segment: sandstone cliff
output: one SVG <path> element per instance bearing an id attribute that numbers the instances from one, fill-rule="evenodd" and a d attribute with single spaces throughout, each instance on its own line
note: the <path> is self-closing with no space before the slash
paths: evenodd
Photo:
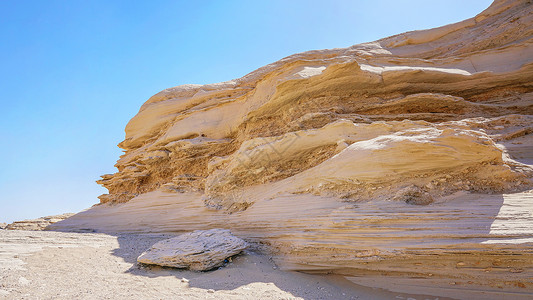
<path id="1" fill-rule="evenodd" d="M 498 1 L 484 12 L 469 20 L 435 29 L 407 33 L 344 49 L 312 51 L 294 55 L 259 69 L 239 79 L 218 84 L 180 86 L 162 91 L 149 99 L 126 127 L 126 139 L 119 145 L 126 151 L 116 165 L 119 171 L 98 181 L 111 192 L 100 197 L 101 202 L 125 202 L 138 195 L 155 190 L 166 184 L 170 188 L 204 191 L 209 202 L 233 207 L 232 199 L 226 199 L 229 191 L 253 185 L 279 181 L 304 172 L 308 178 L 290 188 L 290 192 L 312 189 L 319 193 L 333 185 L 357 185 L 361 183 L 379 187 L 379 178 L 392 173 L 403 182 L 412 175 L 426 175 L 423 186 L 445 174 L 452 175 L 455 181 L 466 182 L 466 176 L 451 174 L 479 166 L 482 170 L 471 170 L 472 184 L 460 185 L 459 189 L 500 191 L 513 189 L 523 173 L 508 169 L 515 165 L 501 161 L 502 150 L 494 144 L 530 131 L 533 109 L 531 89 L 533 76 L 532 53 L 531 5 L 526 1 Z M 330 165 L 339 165 L 341 159 L 330 160 L 336 153 L 360 167 L 347 166 L 347 172 L 331 176 L 322 173 L 322 168 L 337 172 Z M 370 161 L 358 150 L 363 148 L 369 157 L 380 151 L 382 158 Z M 502 175 L 482 178 L 488 172 L 488 168 Z M 360 176 L 368 170 L 377 173 Z M 365 185 L 364 191 L 372 191 Z"/>
<path id="2" fill-rule="evenodd" d="M 125 140 L 118 145 L 126 151 L 116 164 L 118 172 L 102 176 L 100 182 L 110 193 L 99 197 L 103 204 L 50 227 L 58 229 L 93 228 L 106 231 L 163 232 L 224 227 L 250 240 L 266 244 L 282 267 L 295 270 L 338 272 L 342 274 L 409 276 L 434 280 L 453 277 L 472 283 L 501 288 L 533 288 L 532 214 L 533 135 L 533 6 L 530 1 L 497 0 L 488 9 L 471 19 L 434 29 L 410 32 L 347 48 L 313 51 L 292 55 L 235 80 L 210 85 L 185 85 L 167 89 L 151 97 L 127 125 Z"/>

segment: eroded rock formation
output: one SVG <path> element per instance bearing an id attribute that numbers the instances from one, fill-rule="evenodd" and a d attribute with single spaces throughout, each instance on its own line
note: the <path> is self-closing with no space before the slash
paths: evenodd
<path id="1" fill-rule="evenodd" d="M 239 79 L 216 84 L 179 86 L 162 91 L 149 99 L 126 127 L 126 139 L 118 145 L 126 151 L 117 162 L 118 173 L 103 176 L 99 182 L 110 191 L 100 197 L 102 204 L 54 226 L 59 229 L 83 227 L 109 231 L 175 231 L 223 227 L 251 240 L 266 243 L 284 269 L 366 274 L 410 275 L 433 279 L 453 277 L 498 287 L 504 277 L 511 283 L 501 288 L 524 287 L 531 289 L 532 253 L 533 232 L 528 229 L 533 220 L 530 210 L 533 169 L 533 5 L 527 0 L 499 0 L 474 18 L 435 29 L 410 32 L 342 49 L 311 51 L 293 55 L 259 69 Z M 510 273 L 514 267 L 523 271 Z"/>
<path id="2" fill-rule="evenodd" d="M 337 154 L 353 162 L 375 164 L 364 157 L 353 157 L 361 148 L 370 156 L 376 156 L 380 149 L 393 149 L 381 156 L 401 162 L 407 159 L 416 160 L 404 164 L 414 169 L 397 172 L 398 178 L 419 174 L 417 169 L 429 160 L 405 153 L 403 149 L 428 156 L 439 156 L 439 160 L 423 171 L 450 173 L 482 163 L 503 167 L 500 149 L 493 143 L 532 131 L 530 116 L 533 112 L 532 76 L 531 5 L 526 1 L 499 1 L 473 19 L 431 30 L 411 32 L 343 49 L 312 51 L 294 55 L 259 69 L 237 80 L 211 85 L 188 85 L 167 89 L 150 98 L 126 127 L 126 138 L 120 145 L 126 152 L 116 164 L 120 172 L 104 176 L 99 182 L 111 192 L 100 197 L 101 202 L 125 202 L 140 194 L 158 189 L 164 185 L 171 189 L 204 191 L 210 202 L 223 204 L 228 191 L 252 185 L 277 181 L 311 170 L 324 168 L 333 171 L 331 158 Z M 475 182 L 467 188 L 496 191 L 509 190 L 521 173 L 509 170 L 502 179 L 492 176 L 498 184 Z M 342 185 L 363 179 L 359 174 L 345 174 L 341 177 L 304 183 L 298 188 L 320 190 L 318 183 Z M 393 168 L 399 170 L 399 166 L 377 167 L 368 165 L 381 178 Z M 365 178 L 376 184 L 375 177 Z M 382 143 L 379 148 L 371 142 Z"/>
<path id="3" fill-rule="evenodd" d="M 35 219 L 26 220 L 20 221 L 16 221 L 5 226 L 5 229 L 10 230 L 45 230 L 48 226 L 57 222 L 62 221 L 74 215 L 74 213 L 66 213 L 60 215 L 48 216 Z"/>

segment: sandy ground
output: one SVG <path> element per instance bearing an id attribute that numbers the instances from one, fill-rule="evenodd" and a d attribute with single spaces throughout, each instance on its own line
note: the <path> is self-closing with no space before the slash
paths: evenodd
<path id="1" fill-rule="evenodd" d="M 313 275 L 278 270 L 274 263 L 268 257 L 251 250 L 235 258 L 226 266 L 210 272 L 195 272 L 166 268 L 142 266 L 136 264 L 137 256 L 156 242 L 170 236 L 161 234 L 125 235 L 116 236 L 88 233 L 69 233 L 42 231 L 16 231 L 0 230 L 0 299 L 438 299 L 436 297 L 398 293 L 356 285 L 339 276 L 327 275 Z"/>

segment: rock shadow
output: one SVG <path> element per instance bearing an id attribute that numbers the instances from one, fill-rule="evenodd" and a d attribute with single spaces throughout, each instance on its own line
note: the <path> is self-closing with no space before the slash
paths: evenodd
<path id="1" fill-rule="evenodd" d="M 355 284 L 342 276 L 322 274 L 316 275 L 297 272 L 280 270 L 270 257 L 261 252 L 255 245 L 230 259 L 224 266 L 208 271 L 202 272 L 140 264 L 136 262 L 137 257 L 155 243 L 161 240 L 175 236 L 170 234 L 129 234 L 125 235 L 117 235 L 120 247 L 114 250 L 113 254 L 134 265 L 126 272 L 138 276 L 144 276 L 153 278 L 161 276 L 171 276 L 179 280 L 187 287 L 203 289 L 209 292 L 223 291 L 234 292 L 237 299 L 240 291 L 267 289 L 262 297 L 269 297 L 269 290 L 278 289 L 304 299 L 392 299 L 400 297 L 406 299 L 423 295 L 408 294 L 367 287 Z M 434 299 L 435 297 L 424 295 L 424 299 Z"/>

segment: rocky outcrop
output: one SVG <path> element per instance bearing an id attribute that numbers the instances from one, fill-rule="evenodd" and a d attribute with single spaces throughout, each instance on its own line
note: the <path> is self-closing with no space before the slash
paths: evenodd
<path id="1" fill-rule="evenodd" d="M 62 221 L 74 215 L 74 213 L 66 213 L 64 214 L 51 216 L 43 217 L 36 219 L 20 221 L 16 221 L 6 226 L 5 229 L 10 230 L 45 230 L 48 226 L 57 222 Z"/>
<path id="2" fill-rule="evenodd" d="M 386 135 L 402 135 L 403 130 L 442 130 L 450 125 L 455 132 L 446 132 L 447 142 L 437 144 L 451 151 L 462 143 L 451 138 L 456 135 L 475 143 L 495 141 L 482 130 L 489 130 L 497 134 L 513 134 L 509 129 L 531 131 L 527 117 L 498 131 L 498 117 L 515 115 L 515 119 L 533 114 L 531 78 L 533 74 L 531 56 L 533 52 L 531 4 L 527 1 L 496 1 L 490 8 L 472 19 L 435 29 L 411 32 L 343 49 L 312 51 L 294 55 L 259 69 L 239 79 L 217 84 L 179 86 L 162 91 L 149 99 L 126 127 L 126 138 L 120 145 L 126 152 L 116 164 L 118 173 L 103 176 L 99 182 L 110 191 L 100 197 L 102 203 L 125 202 L 136 196 L 163 187 L 183 191 L 204 191 L 209 202 L 229 208 L 233 205 L 223 196 L 237 188 L 278 181 L 321 165 L 327 166 L 334 155 L 352 156 L 354 152 L 348 145 Z M 390 156 L 399 158 L 403 154 L 400 149 L 426 143 L 414 137 L 409 141 L 395 141 Z M 474 189 L 491 190 L 493 186 L 480 184 L 472 184 Z M 456 150 L 457 157 L 465 155 L 470 146 L 463 144 L 466 148 Z M 441 160 L 442 172 L 450 172 L 447 164 Z M 317 190 L 314 184 L 305 188 Z M 346 180 L 359 180 L 351 175 Z M 407 147 L 398 147 L 401 142 Z"/>
<path id="3" fill-rule="evenodd" d="M 532 265 L 533 219 L 531 214 L 533 159 L 533 4 L 525 0 L 499 0 L 474 18 L 435 29 L 410 32 L 342 49 L 312 51 L 293 55 L 259 69 L 239 79 L 217 84 L 179 86 L 162 91 L 149 99 L 126 127 L 126 139 L 118 145 L 126 151 L 116 164 L 117 173 L 102 176 L 100 182 L 110 193 L 100 196 L 101 204 L 51 227 L 58 229 L 92 228 L 103 231 L 160 232 L 229 227 L 235 234 L 266 246 L 283 269 L 330 272 L 368 277 L 385 275 L 421 278 L 437 285 L 451 278 L 498 288 L 533 288 L 530 278 Z"/>
<path id="4" fill-rule="evenodd" d="M 209 230 L 199 230 L 184 234 L 177 237 L 161 241 L 155 244 L 149 249 L 138 257 L 137 261 L 144 264 L 151 264 L 169 267 L 180 268 L 184 268 L 197 271 L 207 271 L 222 265 L 231 257 L 238 254 L 249 246 L 244 240 L 232 235 L 230 231 L 225 229 L 211 229 Z"/>
<path id="5" fill-rule="evenodd" d="M 7 225 L 6 223 L 0 223 L 0 230 L 5 229 Z"/>

